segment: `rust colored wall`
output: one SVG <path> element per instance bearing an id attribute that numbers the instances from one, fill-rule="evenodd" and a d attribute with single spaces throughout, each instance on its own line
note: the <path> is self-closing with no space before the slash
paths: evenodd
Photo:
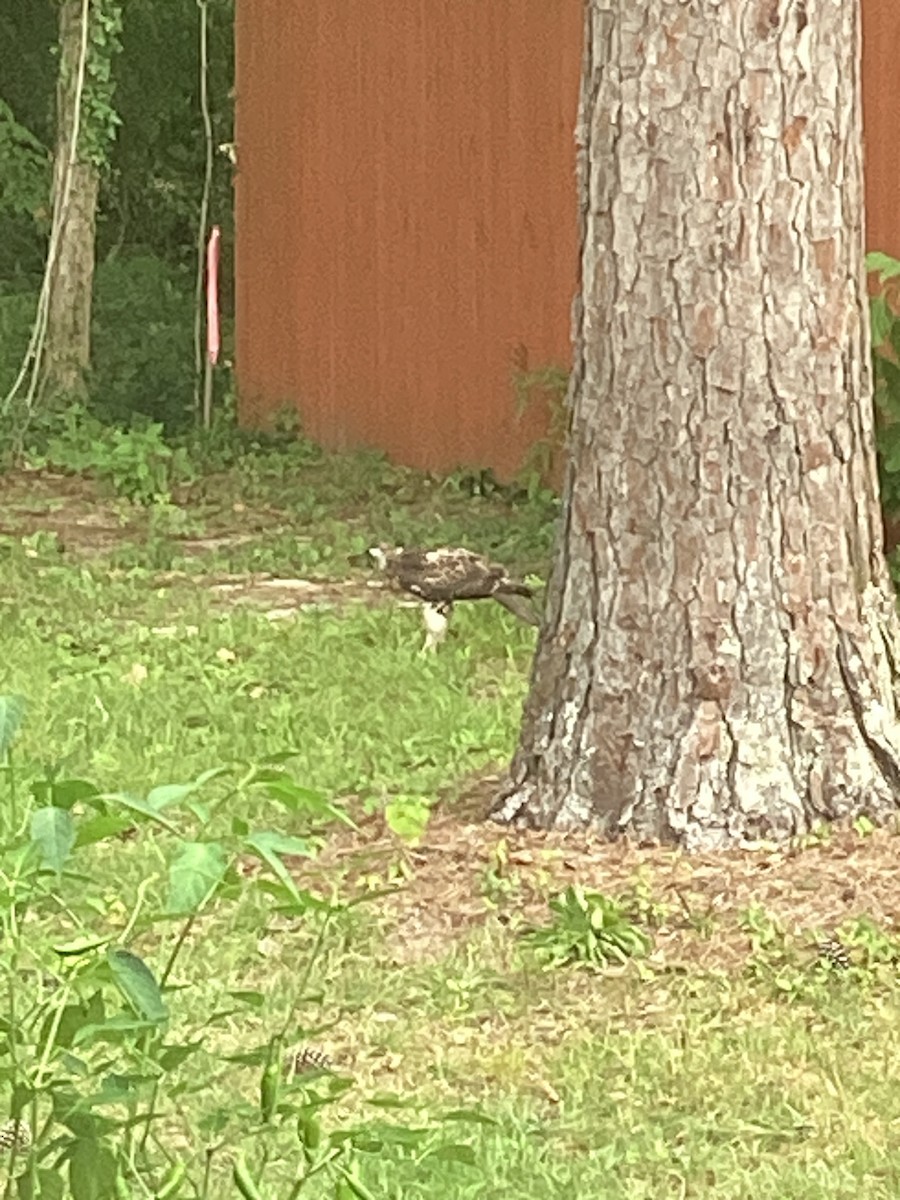
<path id="1" fill-rule="evenodd" d="M 862 0 L 863 20 L 863 73 L 866 193 L 866 248 L 872 250 L 880 250 L 900 258 L 900 155 L 897 150 L 898 130 L 898 108 L 900 104 L 900 0 Z"/>
<path id="2" fill-rule="evenodd" d="M 511 379 L 516 365 L 568 364 L 576 256 L 574 137 L 581 60 L 582 0 L 302 0 L 239 0 L 237 8 L 237 365 L 243 420 L 256 423 L 286 401 L 297 403 L 307 434 L 333 447 L 373 446 L 408 464 L 442 470 L 462 464 L 493 465 L 504 474 L 515 467 L 540 426 L 537 410 L 518 423 Z"/>
<path id="3" fill-rule="evenodd" d="M 581 61 L 583 0 L 237 0 L 236 325 L 242 420 L 261 424 L 285 403 L 296 405 L 308 435 L 334 448 L 372 446 L 407 464 L 434 469 L 487 464 L 508 475 L 543 427 L 537 410 L 518 422 L 511 378 L 516 367 L 570 362 L 569 323 L 577 260 L 573 137 Z M 900 255 L 900 169 L 895 118 L 900 77 L 900 0 L 863 0 L 868 246 Z"/>

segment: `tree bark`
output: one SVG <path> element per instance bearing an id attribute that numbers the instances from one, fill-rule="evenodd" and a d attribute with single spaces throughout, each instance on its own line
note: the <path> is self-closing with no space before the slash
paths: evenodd
<path id="1" fill-rule="evenodd" d="M 580 125 L 581 287 L 575 308 L 570 441 L 562 527 L 519 745 L 494 818 L 549 828 L 593 828 L 707 849 L 791 835 L 822 819 L 893 813 L 900 793 L 900 744 L 894 679 L 899 626 L 884 559 L 874 448 L 864 267 L 860 84 L 860 18 L 858 0 L 588 0 Z"/>
<path id="2" fill-rule="evenodd" d="M 67 196 L 64 187 L 70 160 L 77 101 L 77 80 L 82 40 L 82 0 L 61 0 L 59 19 L 60 64 L 57 91 L 57 134 L 53 179 L 54 226 L 59 221 L 59 241 L 51 278 L 44 366 L 45 388 L 51 397 L 83 398 L 86 388 L 86 376 L 90 363 L 90 332 L 95 251 L 95 234 L 99 181 L 98 167 L 77 152 L 71 167 L 71 176 Z"/>

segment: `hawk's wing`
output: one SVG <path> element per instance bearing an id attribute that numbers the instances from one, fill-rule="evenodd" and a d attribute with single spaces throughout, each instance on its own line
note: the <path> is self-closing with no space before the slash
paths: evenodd
<path id="1" fill-rule="evenodd" d="M 504 568 L 491 563 L 482 556 L 463 548 L 441 548 L 427 551 L 410 549 L 403 549 L 388 557 L 388 573 L 401 588 L 429 602 L 444 603 L 468 599 L 484 599 L 492 597 L 508 583 L 514 588 Z"/>

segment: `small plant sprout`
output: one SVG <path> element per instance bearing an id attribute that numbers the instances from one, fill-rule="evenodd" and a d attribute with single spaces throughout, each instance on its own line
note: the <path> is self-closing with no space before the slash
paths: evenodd
<path id="1" fill-rule="evenodd" d="M 649 952 L 651 938 L 628 918 L 615 900 L 599 892 L 586 890 L 578 885 L 574 885 L 548 903 L 553 915 L 549 924 L 526 931 L 522 936 L 543 962 L 550 968 L 576 964 L 601 970 L 612 964 L 623 965 L 629 958 L 642 956 Z"/>

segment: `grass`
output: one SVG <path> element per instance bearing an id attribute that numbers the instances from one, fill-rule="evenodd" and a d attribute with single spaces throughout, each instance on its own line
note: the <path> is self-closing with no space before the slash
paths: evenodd
<path id="1" fill-rule="evenodd" d="M 465 824 L 448 800 L 418 843 L 406 844 L 385 829 L 381 814 L 390 802 L 452 797 L 507 761 L 514 745 L 534 635 L 496 606 L 462 608 L 442 653 L 425 660 L 416 610 L 366 601 L 365 574 L 349 560 L 373 540 L 462 542 L 491 552 L 521 571 L 545 570 L 553 503 L 487 488 L 477 476 L 437 482 L 371 458 L 331 458 L 300 444 L 273 451 L 247 449 L 173 489 L 168 504 L 144 514 L 75 479 L 10 475 L 3 483 L 5 537 L 0 543 L 0 693 L 26 693 L 31 703 L 11 760 L 20 798 L 40 778 L 87 779 L 103 791 L 145 794 L 228 763 L 258 764 L 252 782 L 213 781 L 170 814 L 173 829 L 138 820 L 136 836 L 84 846 L 52 887 L 17 909 L 8 829 L 0 862 L 0 906 L 6 938 L 0 964 L 8 985 L 29 970 L 62 971 L 52 947 L 88 928 L 124 941 L 159 973 L 184 939 L 168 988 L 171 1048 L 156 1132 L 144 1150 L 122 1134 L 124 1161 L 161 1173 L 168 1154 L 188 1169 L 179 1195 L 236 1196 L 231 1162 L 242 1153 L 264 1196 L 482 1197 L 737 1198 L 894 1198 L 900 1185 L 900 997 L 892 958 L 900 945 L 885 911 L 858 925 L 857 966 L 842 975 L 817 968 L 803 956 L 811 927 L 865 912 L 865 891 L 842 901 L 849 881 L 891 876 L 895 837 L 862 829 L 767 865 L 765 875 L 753 861 L 729 859 L 727 888 L 711 879 L 714 866 L 644 856 Z M 656 945 L 649 958 L 602 970 L 546 969 L 521 935 L 526 925 L 550 921 L 547 901 L 572 880 L 616 894 Z M 274 1116 L 260 1121 L 260 1086 L 272 1045 L 321 1042 L 354 1085 L 319 1109 L 326 1139 L 356 1136 L 346 1179 L 326 1169 L 297 1194 L 292 1183 L 305 1154 L 298 1130 L 328 1090 L 321 1080 L 285 1087 Z M 291 894 L 262 859 L 235 853 L 218 898 L 186 923 L 165 910 L 173 863 L 187 843 L 235 845 L 257 828 L 324 842 L 319 858 L 283 854 L 299 890 Z M 149 1040 L 53 1057 L 60 1089 L 71 1088 L 72 1056 L 82 1055 L 111 1092 L 90 1110 L 110 1118 L 146 1109 L 161 1067 Z M 271 619 L 266 591 L 217 592 L 221 574 L 252 570 L 311 576 L 331 589 L 287 619 Z M 358 832 L 305 819 L 301 789 L 347 808 Z M 0 1081 L 12 1098 L 18 1077 L 0 1046 Z M 818 879 L 814 910 L 805 899 L 801 871 Z M 23 1039 L 39 1038 L 42 1022 L 22 1016 Z M 293 809 L 268 784 L 292 780 Z M 50 1085 L 32 1101 L 46 1117 Z M 307 892 L 333 903 L 326 917 Z M 634 874 L 646 860 L 657 874 Z"/>

